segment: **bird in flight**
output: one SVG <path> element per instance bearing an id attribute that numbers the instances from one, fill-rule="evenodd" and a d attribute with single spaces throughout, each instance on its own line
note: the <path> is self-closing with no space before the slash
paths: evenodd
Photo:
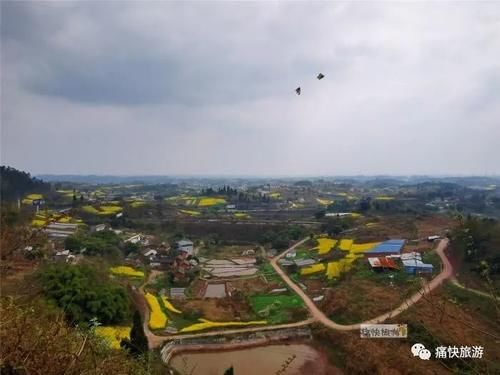
<path id="1" fill-rule="evenodd" d="M 301 88 L 299 87 L 297 87 L 295 91 L 297 95 L 301 95 Z"/>
<path id="2" fill-rule="evenodd" d="M 320 80 L 324 78 L 324 74 L 320 73 L 319 73 L 317 77 L 318 80 Z"/>

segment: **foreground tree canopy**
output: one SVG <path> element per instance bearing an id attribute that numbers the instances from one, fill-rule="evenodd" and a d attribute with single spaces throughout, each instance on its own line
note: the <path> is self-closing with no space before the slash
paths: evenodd
<path id="1" fill-rule="evenodd" d="M 104 325 L 121 323 L 129 317 L 129 303 L 125 289 L 111 281 L 108 275 L 88 265 L 81 265 L 71 266 L 64 264 L 57 264 L 44 267 L 39 274 L 43 289 L 46 296 L 64 311 L 68 320 L 76 322 L 87 322 L 94 318 Z"/>

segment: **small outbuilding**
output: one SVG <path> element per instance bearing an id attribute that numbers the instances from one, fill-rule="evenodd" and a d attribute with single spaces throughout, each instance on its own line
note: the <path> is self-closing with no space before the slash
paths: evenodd
<path id="1" fill-rule="evenodd" d="M 176 248 L 178 251 L 182 251 L 188 254 L 189 255 L 193 255 L 194 245 L 192 241 L 185 239 L 178 241 L 176 245 Z"/>
<path id="2" fill-rule="evenodd" d="M 368 258 L 368 261 L 373 270 L 380 272 L 382 271 L 391 270 L 398 270 L 399 268 L 396 264 L 391 258 L 381 257 L 370 257 L 372 258 Z"/>
<path id="3" fill-rule="evenodd" d="M 413 259 L 409 260 L 402 260 L 403 266 L 404 266 L 404 270 L 406 273 L 415 275 L 420 274 L 432 274 L 433 272 L 433 265 L 424 263 L 420 260 L 416 259 Z"/>

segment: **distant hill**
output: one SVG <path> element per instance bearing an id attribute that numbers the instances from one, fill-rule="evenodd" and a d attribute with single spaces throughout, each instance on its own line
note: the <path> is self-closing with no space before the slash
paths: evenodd
<path id="1" fill-rule="evenodd" d="M 155 184 L 168 183 L 172 182 L 173 178 L 168 176 L 126 176 L 104 175 L 57 175 L 47 174 L 37 176 L 45 181 L 56 182 L 64 182 L 71 183 L 90 184 L 94 185 L 101 184 Z"/>
<path id="2" fill-rule="evenodd" d="M 0 196 L 2 201 L 12 201 L 31 193 L 43 193 L 50 190 L 50 184 L 47 183 L 40 179 L 32 177 L 29 173 L 17 170 L 17 169 L 7 166 L 0 166 Z"/>

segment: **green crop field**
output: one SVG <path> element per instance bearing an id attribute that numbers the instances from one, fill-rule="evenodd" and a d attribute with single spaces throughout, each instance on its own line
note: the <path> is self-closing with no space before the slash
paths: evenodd
<path id="1" fill-rule="evenodd" d="M 294 295 L 258 295 L 250 297 L 250 303 L 253 309 L 258 312 L 266 308 L 270 305 L 280 306 L 278 307 L 282 308 L 301 307 L 303 304 L 302 300 L 298 296 Z"/>
<path id="2" fill-rule="evenodd" d="M 292 310 L 296 310 L 304 306 L 302 301 L 297 295 L 258 295 L 250 297 L 250 303 L 254 311 L 260 318 L 264 318 L 271 324 L 277 324 L 289 321 L 293 319 Z"/>

